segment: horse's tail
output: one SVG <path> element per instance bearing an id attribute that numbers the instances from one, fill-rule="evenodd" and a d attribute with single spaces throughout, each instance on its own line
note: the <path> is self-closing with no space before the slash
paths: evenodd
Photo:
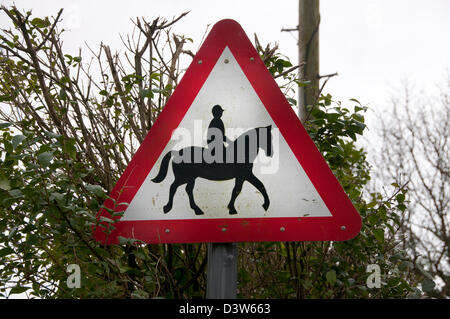
<path id="1" fill-rule="evenodd" d="M 156 177 L 152 179 L 153 182 L 158 183 L 162 182 L 166 176 L 167 174 L 169 163 L 172 155 L 172 151 L 170 151 L 166 153 L 166 154 L 163 158 L 161 164 L 160 169 Z"/>

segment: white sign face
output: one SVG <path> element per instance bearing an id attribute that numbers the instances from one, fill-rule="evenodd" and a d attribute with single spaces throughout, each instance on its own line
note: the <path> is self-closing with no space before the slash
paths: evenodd
<path id="1" fill-rule="evenodd" d="M 330 212 L 291 150 L 237 62 L 230 50 L 226 47 L 177 129 L 173 132 L 172 137 L 131 202 L 125 212 L 122 221 L 150 220 L 232 218 L 291 217 L 324 217 L 331 216 Z M 152 181 L 159 173 L 164 156 L 169 152 L 192 146 L 207 148 L 208 128 L 213 120 L 212 108 L 218 104 L 224 110 L 220 119 L 224 125 L 226 138 L 233 141 L 244 132 L 260 127 L 272 126 L 272 156 L 266 156 L 267 152 L 260 148 L 254 162 L 252 173 L 263 185 L 270 203 L 264 199 L 262 192 L 247 180 L 243 182 L 241 191 L 234 200 L 234 214 L 230 214 L 229 204 L 237 178 L 222 180 L 211 180 L 200 177 L 195 178 L 193 189 L 193 199 L 202 214 L 196 214 L 192 208 L 185 183 L 176 188 L 171 207 L 168 207 L 170 189 L 176 178 L 173 169 L 176 156 L 171 156 L 167 174 L 161 182 Z"/>

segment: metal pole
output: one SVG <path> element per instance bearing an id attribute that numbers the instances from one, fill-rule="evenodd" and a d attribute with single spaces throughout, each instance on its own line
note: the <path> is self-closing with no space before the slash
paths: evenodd
<path id="1" fill-rule="evenodd" d="M 207 282 L 206 297 L 208 299 L 232 299 L 236 298 L 237 280 L 237 266 L 238 252 L 236 243 L 210 243 L 208 246 Z"/>

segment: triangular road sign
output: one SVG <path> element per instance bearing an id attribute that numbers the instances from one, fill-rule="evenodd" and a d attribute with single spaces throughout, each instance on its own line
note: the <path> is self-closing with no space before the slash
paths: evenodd
<path id="1" fill-rule="evenodd" d="M 124 212 L 108 236 L 103 227 L 97 227 L 94 232 L 95 239 L 109 244 L 118 242 L 118 236 L 137 239 L 150 243 L 276 241 L 323 241 L 351 239 L 358 234 L 361 226 L 361 218 L 287 101 L 240 25 L 232 20 L 222 20 L 214 26 L 171 97 L 111 193 L 104 205 L 109 211 Z M 99 216 L 111 217 L 106 209 L 101 209 Z"/>

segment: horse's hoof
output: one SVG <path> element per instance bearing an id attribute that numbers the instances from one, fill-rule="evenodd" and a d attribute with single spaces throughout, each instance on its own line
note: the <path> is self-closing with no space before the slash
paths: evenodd
<path id="1" fill-rule="evenodd" d="M 171 207 L 167 205 L 163 207 L 163 211 L 166 215 L 171 209 Z"/>
<path id="2" fill-rule="evenodd" d="M 237 212 L 236 209 L 232 208 L 234 209 L 229 209 L 229 213 L 230 215 L 234 215 L 238 213 Z"/>
<path id="3" fill-rule="evenodd" d="M 269 207 L 270 203 L 268 202 L 266 203 L 265 203 L 261 206 L 263 207 L 266 212 Z"/>
<path id="4" fill-rule="evenodd" d="M 196 215 L 202 215 L 205 213 L 200 209 L 195 209 L 194 211 Z"/>

